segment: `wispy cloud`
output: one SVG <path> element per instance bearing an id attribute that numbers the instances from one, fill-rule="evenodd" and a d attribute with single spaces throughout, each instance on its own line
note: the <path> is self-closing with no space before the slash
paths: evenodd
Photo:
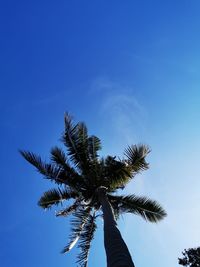
<path id="1" fill-rule="evenodd" d="M 140 132 L 144 132 L 145 128 L 145 124 L 147 113 L 143 105 L 137 99 L 134 94 L 135 89 L 112 81 L 106 78 L 97 78 L 92 84 L 90 92 L 97 95 L 101 98 L 99 112 L 102 117 L 105 117 L 108 124 L 107 126 L 115 133 L 115 139 L 123 141 L 124 144 L 129 144 L 134 143 L 139 141 Z"/>

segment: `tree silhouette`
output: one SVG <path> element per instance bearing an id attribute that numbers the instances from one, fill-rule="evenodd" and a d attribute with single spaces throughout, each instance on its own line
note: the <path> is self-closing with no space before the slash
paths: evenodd
<path id="1" fill-rule="evenodd" d="M 116 221 L 122 213 L 132 213 L 140 216 L 147 221 L 153 222 L 157 222 L 166 216 L 166 212 L 156 201 L 134 195 L 120 195 L 116 194 L 125 187 L 127 183 L 133 179 L 135 175 L 144 170 L 148 169 L 149 166 L 145 159 L 150 150 L 146 145 L 133 145 L 124 150 L 124 158 L 120 159 L 113 156 L 100 157 L 99 152 L 101 148 L 101 143 L 99 138 L 93 135 L 89 136 L 87 128 L 83 122 L 75 123 L 69 114 L 65 114 L 65 128 L 61 140 L 67 150 L 65 152 L 62 148 L 52 147 L 50 154 L 50 163 L 44 162 L 41 157 L 31 152 L 25 151 L 20 151 L 21 155 L 30 163 L 47 179 L 55 183 L 58 188 L 51 189 L 43 194 L 38 203 L 43 209 L 48 209 L 55 205 L 61 206 L 61 210 L 57 211 L 56 216 L 65 216 L 72 215 L 71 226 L 71 233 L 69 242 L 64 248 L 62 252 L 65 253 L 71 250 L 77 243 L 80 250 L 77 260 L 78 265 L 84 267 L 88 266 L 88 259 L 91 243 L 97 226 L 95 221 L 100 217 L 104 219 L 104 242 L 107 258 L 107 267 L 133 267 L 134 265 L 130 254 L 117 226 Z M 69 200 L 73 200 L 66 206 L 63 204 Z"/>
<path id="2" fill-rule="evenodd" d="M 185 249 L 182 253 L 184 257 L 182 258 L 177 259 L 179 260 L 179 264 L 184 266 L 193 267 L 200 267 L 200 247 L 196 248 L 191 248 L 187 250 Z"/>

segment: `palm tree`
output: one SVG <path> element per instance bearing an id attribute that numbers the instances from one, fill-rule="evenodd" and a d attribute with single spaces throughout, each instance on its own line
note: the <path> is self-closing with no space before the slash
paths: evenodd
<path id="1" fill-rule="evenodd" d="M 135 175 L 144 170 L 148 169 L 148 164 L 145 159 L 146 155 L 150 152 L 149 148 L 145 145 L 133 145 L 128 147 L 124 153 L 125 158 L 120 159 L 112 156 L 102 157 L 98 154 L 101 148 L 101 143 L 99 138 L 93 135 L 89 137 L 86 125 L 80 121 L 77 125 L 69 114 L 65 114 L 65 128 L 61 140 L 66 149 L 65 153 L 62 148 L 54 147 L 51 150 L 51 159 L 50 163 L 44 162 L 41 157 L 31 152 L 20 150 L 21 155 L 39 171 L 46 179 L 50 180 L 56 184 L 58 188 L 49 190 L 43 194 L 38 203 L 43 209 L 48 209 L 55 205 L 60 205 L 61 209 L 57 211 L 56 216 L 65 216 L 72 215 L 70 241 L 61 252 L 65 253 L 71 250 L 77 243 L 80 250 L 77 260 L 79 266 L 88 267 L 88 258 L 92 240 L 97 226 L 96 221 L 98 217 L 103 217 L 104 221 L 104 242 L 106 253 L 108 267 L 133 267 L 134 265 L 130 254 L 117 226 L 116 221 L 122 213 L 131 213 L 139 215 L 147 221 L 153 222 L 157 222 L 166 216 L 164 209 L 157 202 L 144 197 L 139 197 L 135 195 L 117 195 L 118 191 L 123 190 L 127 183 L 133 179 Z M 66 201 L 71 204 L 63 206 Z"/>
<path id="2" fill-rule="evenodd" d="M 183 256 L 183 258 L 178 258 L 179 262 L 179 264 L 183 266 L 194 267 L 199 267 L 200 265 L 200 247 L 196 247 L 198 248 L 190 248 L 186 250 L 186 249 L 182 252 Z"/>

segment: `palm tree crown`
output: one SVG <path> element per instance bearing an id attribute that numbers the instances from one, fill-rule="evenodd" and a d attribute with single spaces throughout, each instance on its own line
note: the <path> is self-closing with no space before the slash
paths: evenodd
<path id="1" fill-rule="evenodd" d="M 99 138 L 93 135 L 89 137 L 86 125 L 82 122 L 74 123 L 71 116 L 65 113 L 65 128 L 61 139 L 66 149 L 65 153 L 62 148 L 55 147 L 51 149 L 51 159 L 50 163 L 44 162 L 41 157 L 33 153 L 26 151 L 20 151 L 23 157 L 37 169 L 45 178 L 50 180 L 57 184 L 57 188 L 49 190 L 43 194 L 38 203 L 43 209 L 48 209 L 55 205 L 61 204 L 61 209 L 56 214 L 56 216 L 63 216 L 72 215 L 70 241 L 64 248 L 62 252 L 64 253 L 71 250 L 77 242 L 80 250 L 77 261 L 80 266 L 86 267 L 88 262 L 88 257 L 91 244 L 96 228 L 96 221 L 99 216 L 102 216 L 101 207 L 97 194 L 97 189 L 102 186 L 106 188 L 108 199 L 111 205 L 116 219 L 123 213 L 133 213 L 139 215 L 146 220 L 152 222 L 156 222 L 167 216 L 162 207 L 157 202 L 144 197 L 140 197 L 133 195 L 119 195 L 113 194 L 119 189 L 123 190 L 127 183 L 134 178 L 136 174 L 144 170 L 148 169 L 148 164 L 145 159 L 150 150 L 146 145 L 134 145 L 130 146 L 125 150 L 123 159 L 117 158 L 112 156 L 100 157 L 98 153 L 101 149 L 101 143 Z M 63 203 L 71 199 L 70 205 L 63 206 Z"/>

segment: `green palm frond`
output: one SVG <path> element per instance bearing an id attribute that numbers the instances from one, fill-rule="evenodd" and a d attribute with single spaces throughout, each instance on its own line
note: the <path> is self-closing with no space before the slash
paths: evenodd
<path id="1" fill-rule="evenodd" d="M 70 186 L 77 190 L 78 189 L 82 186 L 84 186 L 84 183 L 79 174 L 71 167 L 66 163 L 65 165 L 65 169 L 64 169 L 57 164 L 57 166 L 55 163 L 49 164 L 42 161 L 41 157 L 31 152 L 25 151 L 20 151 L 21 155 L 30 163 L 34 166 L 35 166 L 38 171 L 47 179 L 49 179 L 57 183 L 58 184 L 65 184 Z"/>
<path id="2" fill-rule="evenodd" d="M 76 211 L 76 210 L 79 206 L 80 204 L 80 200 L 76 200 L 74 204 L 69 206 L 68 207 L 57 212 L 56 213 L 56 217 L 63 216 L 65 217 Z"/>
<path id="3" fill-rule="evenodd" d="M 88 165 L 89 158 L 88 153 L 88 131 L 86 125 L 82 122 L 81 122 L 77 124 L 78 143 L 78 146 L 80 153 L 82 161 L 82 165 L 88 167 L 89 163 Z"/>
<path id="4" fill-rule="evenodd" d="M 148 169 L 149 165 L 146 161 L 145 158 L 150 151 L 149 147 L 145 145 L 141 144 L 142 145 L 134 145 L 130 146 L 126 149 L 124 153 L 127 158 L 127 160 L 126 161 L 131 168 L 132 170 L 132 175 L 134 175 L 140 171 Z"/>
<path id="5" fill-rule="evenodd" d="M 51 151 L 51 160 L 60 167 L 60 169 L 59 178 L 64 181 L 65 181 L 66 184 L 75 188 L 78 189 L 83 186 L 84 186 L 84 182 L 83 179 L 71 165 L 70 167 L 70 165 L 65 154 L 63 150 L 57 147 L 53 147 Z"/>
<path id="6" fill-rule="evenodd" d="M 77 264 L 78 263 L 79 263 L 81 267 L 87 267 L 88 265 L 88 258 L 91 245 L 91 242 L 94 236 L 95 231 L 97 227 L 97 226 L 95 222 L 96 217 L 94 213 L 93 215 L 90 215 L 80 235 L 79 244 L 78 246 L 80 249 L 81 250 L 78 256 Z"/>
<path id="7" fill-rule="evenodd" d="M 88 139 L 87 128 L 84 123 L 79 123 L 74 125 L 72 119 L 70 115 L 66 113 L 65 116 L 65 130 L 61 140 L 65 145 L 67 149 L 68 153 L 68 155 L 73 163 L 77 167 L 82 171 L 84 171 L 88 169 Z"/>
<path id="8" fill-rule="evenodd" d="M 119 160 L 116 160 L 115 157 L 108 156 L 107 158 L 106 156 L 105 163 L 103 177 L 103 185 L 107 187 L 111 190 L 119 188 L 126 186 L 125 185 L 131 178 L 132 172 L 131 174 L 130 168 L 127 167 L 125 163 Z"/>
<path id="9" fill-rule="evenodd" d="M 95 136 L 90 136 L 88 139 L 88 145 L 89 155 L 90 159 L 92 162 L 97 160 L 99 155 L 98 156 L 98 151 L 101 150 L 101 142 L 99 138 Z"/>
<path id="10" fill-rule="evenodd" d="M 72 118 L 68 113 L 66 113 L 64 118 L 65 126 L 65 130 L 61 139 L 62 141 L 65 145 L 68 151 L 68 156 L 69 154 L 70 158 L 75 165 L 80 165 L 81 159 L 80 154 L 77 147 L 77 142 L 78 136 L 77 132 L 78 124 L 74 125 Z"/>
<path id="11" fill-rule="evenodd" d="M 50 179 L 56 182 L 57 183 L 63 183 L 63 180 L 59 178 L 60 170 L 60 168 L 54 164 L 48 164 L 43 161 L 42 161 L 41 157 L 33 153 L 28 151 L 24 151 L 20 150 L 21 155 L 38 170 L 41 174 L 45 176 L 45 178 Z"/>
<path id="12" fill-rule="evenodd" d="M 56 164 L 64 168 L 66 164 L 67 160 L 67 158 L 64 152 L 61 148 L 55 147 L 51 149 L 51 160 Z"/>
<path id="13" fill-rule="evenodd" d="M 88 219 L 90 215 L 91 207 L 83 208 L 83 207 L 78 210 L 74 212 L 73 217 L 73 218 L 71 221 L 72 228 L 71 231 L 70 237 L 70 241 L 67 246 L 65 246 L 61 252 L 62 253 L 66 253 L 72 249 L 76 244 L 78 241 L 80 237 L 80 235 L 83 230 L 85 223 L 86 225 L 87 219 Z"/>
<path id="14" fill-rule="evenodd" d="M 38 205 L 43 208 L 49 208 L 53 205 L 57 205 L 63 201 L 72 198 L 78 197 L 78 195 L 74 192 L 70 190 L 66 189 L 65 190 L 57 189 L 51 189 L 44 193 L 43 195 L 38 202 Z"/>
<path id="15" fill-rule="evenodd" d="M 139 197 L 134 195 L 122 196 L 113 196 L 109 195 L 109 199 L 111 200 L 111 204 L 114 203 L 114 205 L 118 205 L 119 212 L 122 213 L 133 213 L 139 215 L 144 219 L 147 221 L 153 222 L 157 222 L 162 219 L 167 215 L 165 211 L 158 202 L 149 199 L 145 197 Z"/>

